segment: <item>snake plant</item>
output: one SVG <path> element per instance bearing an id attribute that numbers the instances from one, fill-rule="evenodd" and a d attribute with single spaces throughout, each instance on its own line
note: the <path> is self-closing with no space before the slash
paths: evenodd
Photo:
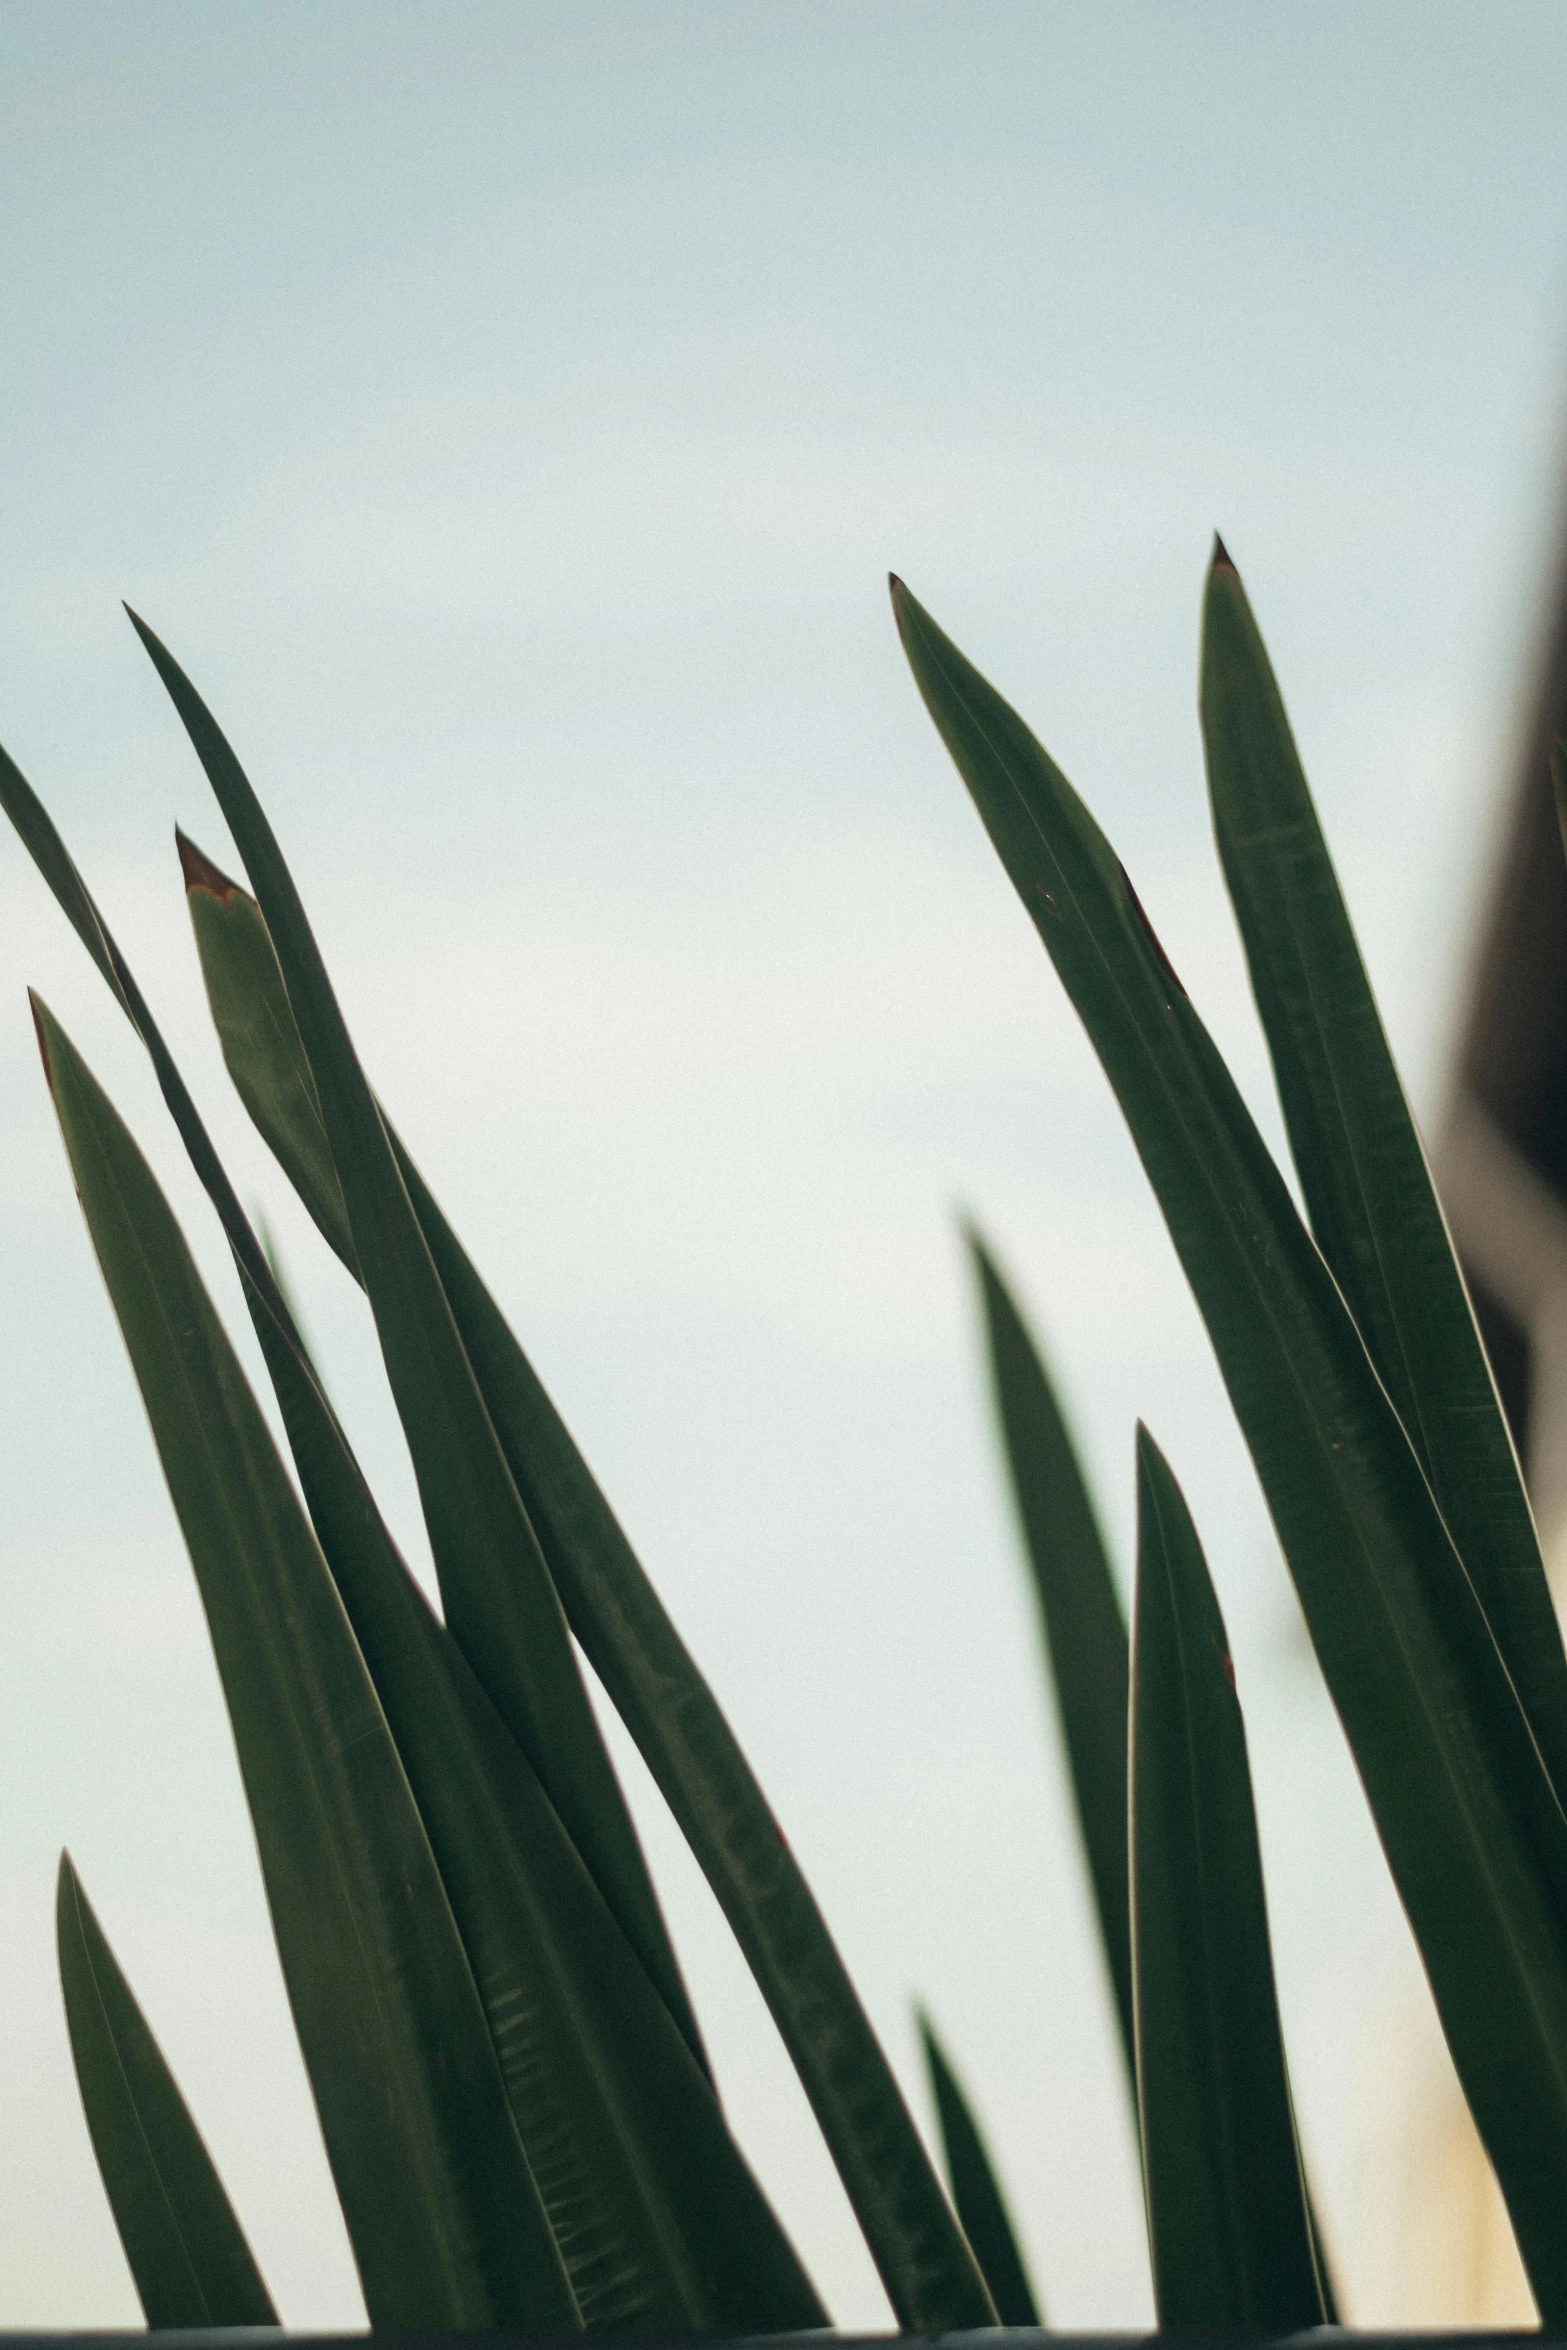
<path id="1" fill-rule="evenodd" d="M 244 885 L 181 835 L 184 888 L 222 1056 L 247 1112 L 367 1303 L 414 1466 L 441 1595 L 438 1614 L 407 1570 L 304 1342 L 294 1312 L 113 934 L 33 790 L 0 752 L 0 802 L 137 1034 L 233 1255 L 293 1460 L 291 1478 L 171 1212 L 132 1136 L 56 1019 L 35 1001 L 38 1040 L 74 1182 L 142 1395 L 213 1639 L 289 2001 L 373 2327 L 804 2332 L 829 2317 L 732 2133 L 633 1821 L 587 1696 L 579 1651 L 621 1716 L 708 1878 L 789 2051 L 901 2326 L 928 2332 L 1040 2322 L 998 2174 L 952 2060 L 921 2018 L 947 2181 L 939 2179 L 797 1861 L 724 1717 L 576 1444 L 359 1062 L 285 855 L 228 740 L 172 654 L 136 619 L 239 852 Z M 1201 707 L 1213 816 L 1308 1214 L 1303 1220 L 1108 843 L 1048 754 L 898 581 L 892 599 L 915 681 L 1115 1088 L 1209 1331 L 1544 2315 L 1567 2318 L 1567 1670 L 1517 1462 L 1260 637 L 1222 548 L 1206 583 Z M 1167 2326 L 1303 2329 L 1335 2314 L 1290 2103 L 1240 1699 L 1203 1550 L 1170 1464 L 1139 1430 L 1137 1589 L 1128 1627 L 1064 1416 L 991 1251 L 971 1236 L 995 1390 L 1139 2130 L 1156 2306 Z M 57 1911 L 67 2021 L 90 2135 L 150 2324 L 274 2324 L 272 2302 L 193 2119 L 68 1860 Z"/>

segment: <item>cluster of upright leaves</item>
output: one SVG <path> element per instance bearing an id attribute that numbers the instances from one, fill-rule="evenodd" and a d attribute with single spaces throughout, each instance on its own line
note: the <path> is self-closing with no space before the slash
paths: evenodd
<path id="1" fill-rule="evenodd" d="M 1204 1318 L 1428 1974 L 1456 2068 L 1500 2182 L 1542 2316 L 1567 2318 L 1567 1742 L 1567 1665 L 1514 1449 L 1262 642 L 1234 568 L 1219 546 L 1206 585 L 1200 701 L 1212 814 L 1309 1220 L 1304 1222 L 1118 861 L 1087 809 L 1023 723 L 896 580 L 895 614 L 919 689 L 1109 1076 Z M 1102 1542 L 1043 1368 L 993 1265 L 977 1252 L 1003 1428 L 1038 1590 L 1093 1889 L 1136 2093 L 1158 2311 L 1168 2325 L 1302 2325 L 1332 2311 L 1297 2151 L 1279 2034 L 1243 1732 L 1220 1618 L 1184 1502 L 1150 1440 L 1138 1438 L 1139 1556 L 1131 1661 Z"/>
<path id="2" fill-rule="evenodd" d="M 228 1067 L 256 1124 L 369 1302 L 418 1481 L 444 1608 L 438 1619 L 406 1569 L 323 1389 L 283 1292 L 120 951 L 35 794 L 0 753 L 0 800 L 141 1039 L 234 1255 L 299 1477 L 296 1494 L 167 1204 L 115 1110 L 45 1006 L 34 1002 L 40 1046 L 74 1177 L 194 1566 L 223 1682 L 286 1985 L 371 2321 L 375 2326 L 797 2330 L 825 2323 L 821 2302 L 726 2125 L 663 1917 L 581 1678 L 578 1644 L 623 1716 L 722 1903 L 790 2050 L 901 2323 L 928 2331 L 995 2322 L 995 2307 L 802 1875 L 736 1742 L 542 1385 L 377 1102 L 357 1059 L 277 841 L 228 745 L 178 665 L 141 629 L 245 860 L 255 896 L 179 841 L 202 969 Z M 152 2322 L 266 2323 L 271 2305 L 195 2126 L 67 1865 L 59 1912 L 62 1977 L 84 2105 L 134 2278 Z"/>
<path id="3" fill-rule="evenodd" d="M 137 622 L 237 842 L 255 895 L 179 840 L 202 971 L 228 1069 L 257 1127 L 370 1306 L 415 1468 L 444 1604 L 438 1619 L 406 1570 L 318 1378 L 292 1311 L 120 951 L 34 794 L 0 752 L 0 799 L 140 1038 L 232 1249 L 292 1451 L 302 1508 L 171 1215 L 124 1125 L 46 1008 L 34 1008 L 62 1134 L 195 1568 L 226 1694 L 286 1984 L 374 2325 L 796 2329 L 823 2323 L 821 2303 L 726 2127 L 673 1949 L 575 1660 L 586 1654 L 694 1847 L 788 2045 L 901 2323 L 924 2330 L 1040 2319 L 999 2183 L 951 2061 L 920 2018 L 956 2220 L 795 1861 L 733 1737 L 552 1403 L 364 1077 L 277 842 L 232 751 L 176 662 Z M 1545 2317 L 1567 2316 L 1567 1817 L 1567 1669 L 1514 1453 L 1266 657 L 1235 573 L 1220 549 L 1205 599 L 1202 711 L 1214 820 L 1310 1221 L 1304 1224 L 1106 841 L 1031 734 L 897 582 L 896 616 L 920 689 L 1105 1064 L 1206 1320 Z M 1138 2120 L 1157 2307 L 1167 2326 L 1299 2329 L 1334 2315 L 1290 2108 L 1243 1725 L 1222 1621 L 1192 1520 L 1164 1458 L 1138 1431 L 1138 1577 L 1130 1638 L 1086 1485 L 1038 1353 L 991 1257 L 973 1240 L 997 1396 Z M 199 2134 L 67 1860 L 58 1909 L 61 1975 L 85 2111 L 137 2287 L 152 2324 L 274 2323 L 270 2299 Z"/>

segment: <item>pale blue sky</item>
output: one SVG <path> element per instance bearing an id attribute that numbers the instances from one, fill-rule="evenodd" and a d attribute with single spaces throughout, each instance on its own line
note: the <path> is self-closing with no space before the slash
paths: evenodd
<path id="1" fill-rule="evenodd" d="M 0 737 L 50 801 L 175 1036 L 243 1181 L 274 1213 L 335 1383 L 406 1528 L 412 1500 L 355 1302 L 230 1107 L 202 1020 L 169 839 L 176 815 L 221 858 L 222 831 L 116 599 L 145 611 L 210 695 L 275 814 L 377 1080 L 542 1364 L 757 1759 L 900 2066 L 915 2086 L 907 1998 L 929 1997 L 989 2117 L 1053 2317 L 1102 2324 L 1147 2312 L 1129 2134 L 990 1441 L 952 1205 L 988 1220 L 1053 1340 L 1125 1555 L 1133 1415 L 1155 1426 L 1208 1534 L 1247 1693 L 1300 2107 L 1354 2283 L 1356 1997 L 1412 1969 L 1332 1722 L 1290 1640 L 1290 1602 L 1197 1328 L 1113 1109 L 902 672 L 882 583 L 893 564 L 1035 724 L 1104 817 L 1193 988 L 1263 1107 L 1266 1077 L 1206 836 L 1194 704 L 1197 591 L 1216 524 L 1253 589 L 1418 1099 L 1430 1107 L 1555 528 L 1567 345 L 1566 18 L 1558 7 L 930 5 L 52 5 L 0 9 Z M 352 2316 L 353 2299 L 277 1994 L 243 1813 L 191 1584 L 50 1125 L 20 990 L 37 981 L 121 1099 L 174 1192 L 226 1308 L 234 1293 L 131 1044 L 21 857 L 0 843 L 0 1786 L 0 2322 L 106 2322 L 134 2312 L 75 2109 L 52 1981 L 50 1877 L 66 1840 L 190 2088 L 291 2321 Z M 705 1901 L 650 1809 L 650 1829 L 740 2127 L 841 2319 L 880 2308 L 824 2159 Z"/>

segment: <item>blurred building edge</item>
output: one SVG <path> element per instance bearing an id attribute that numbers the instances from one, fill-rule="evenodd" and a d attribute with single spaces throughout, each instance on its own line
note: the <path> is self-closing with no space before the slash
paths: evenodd
<path id="1" fill-rule="evenodd" d="M 1434 1169 L 1504 1405 L 1527 1476 L 1559 1614 L 1567 1601 L 1567 870 L 1550 777 L 1551 749 L 1567 732 L 1567 553 L 1565 549 L 1538 652 L 1532 703 L 1526 711 L 1489 908 L 1478 936 L 1447 1109 L 1433 1151 Z M 1403 2321 L 1486 2325 L 1529 2322 L 1532 2306 L 1492 2175 L 1443 2051 L 1417 2034 L 1418 2055 L 1401 2123 L 1398 2280 L 1390 2279 Z"/>
<path id="2" fill-rule="evenodd" d="M 1559 1608 L 1567 1576 L 1567 871 L 1550 778 L 1550 752 L 1567 733 L 1567 560 L 1564 556 L 1539 654 L 1533 698 L 1518 748 L 1518 763 L 1491 903 L 1478 943 L 1448 1114 L 1436 1154 L 1437 1175 L 1498 1384 L 1526 1470 Z"/>

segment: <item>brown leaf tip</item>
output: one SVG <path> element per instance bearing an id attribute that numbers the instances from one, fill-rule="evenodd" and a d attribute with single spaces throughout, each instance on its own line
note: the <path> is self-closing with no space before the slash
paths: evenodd
<path id="1" fill-rule="evenodd" d="M 201 888 L 223 903 L 230 903 L 236 895 L 241 894 L 240 886 L 218 868 L 177 826 L 176 841 L 187 895 Z"/>
<path id="2" fill-rule="evenodd" d="M 1235 573 L 1236 567 L 1228 553 L 1221 536 L 1215 531 L 1211 561 L 1211 569 L 1216 571 L 1222 569 Z"/>

